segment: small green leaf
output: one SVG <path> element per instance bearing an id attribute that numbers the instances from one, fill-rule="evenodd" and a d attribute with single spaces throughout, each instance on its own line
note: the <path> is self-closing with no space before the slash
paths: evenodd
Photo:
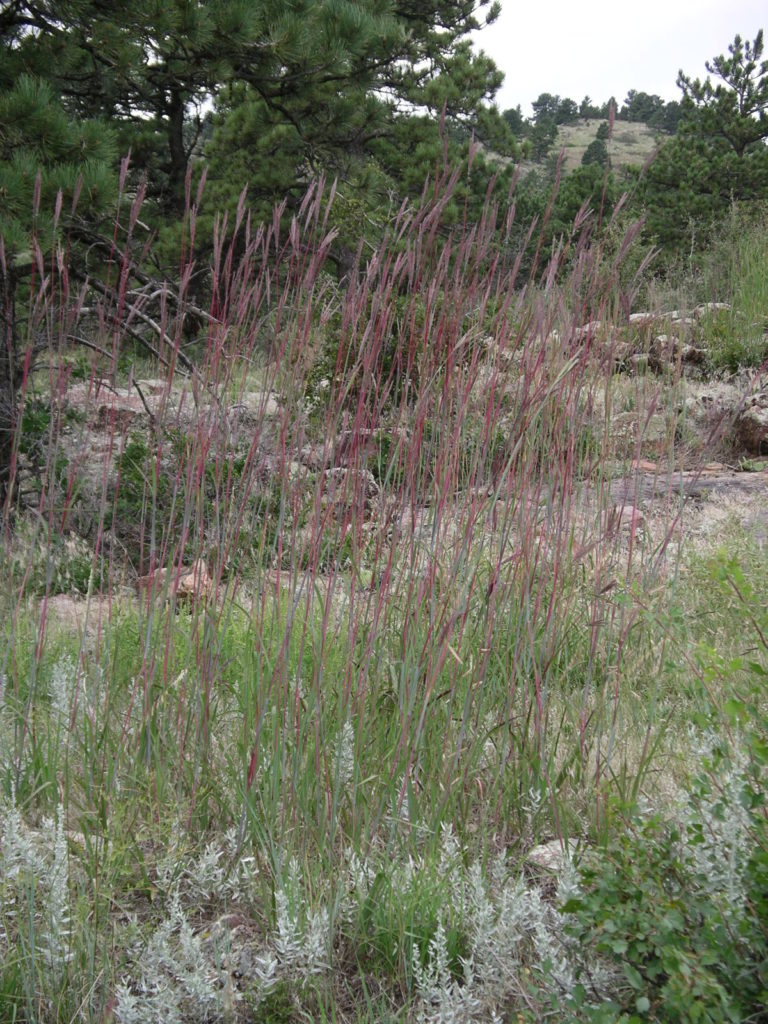
<path id="1" fill-rule="evenodd" d="M 638 990 L 643 987 L 643 981 L 642 977 L 636 968 L 629 963 L 625 963 L 623 967 L 625 975 L 630 985 L 636 990 Z"/>
<path id="2" fill-rule="evenodd" d="M 572 1002 L 575 1007 L 579 1007 L 583 1006 L 586 999 L 586 989 L 580 982 L 574 986 L 572 997 Z"/>
<path id="3" fill-rule="evenodd" d="M 668 928 L 672 930 L 682 930 L 685 923 L 684 918 L 680 911 L 671 908 L 663 917 L 663 924 Z"/>
<path id="4" fill-rule="evenodd" d="M 647 1013 L 650 1008 L 650 1000 L 645 996 L 639 996 L 636 1001 L 636 1008 L 639 1013 Z"/>
<path id="5" fill-rule="evenodd" d="M 745 719 L 747 712 L 746 706 L 743 702 L 736 699 L 730 699 L 724 703 L 724 712 L 733 720 L 742 721 Z"/>

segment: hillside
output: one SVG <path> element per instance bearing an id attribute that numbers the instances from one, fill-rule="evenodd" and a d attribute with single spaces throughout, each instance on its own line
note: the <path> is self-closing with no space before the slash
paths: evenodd
<path id="1" fill-rule="evenodd" d="M 615 121 L 613 134 L 608 146 L 610 158 L 614 170 L 620 171 L 629 165 L 642 165 L 652 154 L 664 136 L 643 123 L 632 123 L 624 121 Z M 583 155 L 590 143 L 595 140 L 599 125 L 603 123 L 602 119 L 580 120 L 574 125 L 560 125 L 554 151 L 565 150 L 565 169 L 569 171 L 580 166 Z"/>
<path id="2" fill-rule="evenodd" d="M 640 122 L 616 121 L 608 148 L 612 168 L 618 175 L 629 166 L 642 166 L 653 154 L 665 137 L 663 133 L 657 131 Z M 581 166 L 582 157 L 590 144 L 596 140 L 598 127 L 604 123 L 603 119 L 580 120 L 577 124 L 559 126 L 557 138 L 550 151 L 550 155 L 557 155 L 564 150 L 564 172 L 570 172 Z M 523 175 L 544 167 L 547 161 L 523 160 L 519 166 Z M 494 154 L 494 160 L 503 165 L 512 164 L 512 160 Z"/>

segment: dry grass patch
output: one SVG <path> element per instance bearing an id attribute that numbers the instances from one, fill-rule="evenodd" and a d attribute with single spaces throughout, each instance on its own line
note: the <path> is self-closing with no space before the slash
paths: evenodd
<path id="1" fill-rule="evenodd" d="M 643 165 L 657 147 L 660 135 L 644 124 L 615 121 L 612 139 L 607 144 L 613 170 L 620 171 L 631 165 Z M 565 170 L 570 171 L 581 165 L 582 158 L 590 143 L 596 140 L 598 126 L 603 123 L 603 119 L 593 119 L 570 125 L 559 126 L 557 139 L 553 148 L 555 152 L 565 149 Z"/>

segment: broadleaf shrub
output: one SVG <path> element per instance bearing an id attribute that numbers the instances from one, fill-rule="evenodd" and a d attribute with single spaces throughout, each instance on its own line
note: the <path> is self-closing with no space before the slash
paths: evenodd
<path id="1" fill-rule="evenodd" d="M 672 816 L 645 817 L 636 813 L 598 854 L 587 857 L 580 871 L 581 893 L 565 902 L 566 930 L 584 951 L 594 953 L 622 978 L 609 1003 L 620 1020 L 678 1022 L 766 1021 L 768 1001 L 768 820 L 764 793 L 768 760 L 768 711 L 764 702 L 765 664 L 758 658 L 727 660 L 702 654 L 700 670 L 702 681 L 727 674 L 719 691 L 733 694 L 720 708 L 712 701 L 706 716 L 709 727 L 698 744 L 699 771 L 691 781 L 689 793 Z M 736 561 L 720 558 L 711 571 L 713 583 L 735 593 L 756 638 L 759 655 L 765 660 L 768 612 Z M 602 1021 L 609 1004 L 604 998 L 590 1009 L 590 1019 Z M 582 957 L 582 983 L 589 992 L 589 953 Z"/>

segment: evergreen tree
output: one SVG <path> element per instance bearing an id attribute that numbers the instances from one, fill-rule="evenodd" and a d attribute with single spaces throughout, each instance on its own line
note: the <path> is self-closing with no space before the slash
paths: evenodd
<path id="1" fill-rule="evenodd" d="M 79 218 L 97 216 L 114 198 L 116 181 L 112 169 L 114 142 L 112 134 L 103 123 L 70 117 L 56 100 L 48 84 L 22 74 L 8 90 L 0 94 L 0 284 L 0 510 L 6 498 L 13 445 L 18 390 L 24 366 L 17 312 L 17 291 L 20 282 L 50 250 L 58 233 L 72 216 L 73 206 Z"/>
<path id="2" fill-rule="evenodd" d="M 602 139 L 597 138 L 589 144 L 583 155 L 581 162 L 584 167 L 590 164 L 596 164 L 602 167 L 607 167 L 609 160 L 606 142 Z"/>
<path id="3" fill-rule="evenodd" d="M 49 249 L 54 235 L 42 214 L 57 203 L 65 213 L 78 193 L 78 215 L 91 225 L 116 192 L 117 158 L 130 150 L 132 173 L 146 181 L 150 198 L 143 215 L 165 238 L 169 266 L 178 265 L 172 249 L 181 222 L 186 182 L 207 151 L 212 163 L 210 208 L 234 206 L 245 182 L 255 206 L 304 190 L 311 178 L 324 170 L 340 177 L 351 209 L 353 189 L 370 190 L 369 214 L 377 196 L 419 189 L 447 148 L 449 161 L 469 154 L 471 134 L 493 151 L 509 156 L 517 153 L 514 137 L 497 109 L 489 105 L 504 76 L 485 54 L 472 50 L 470 34 L 499 15 L 499 4 L 488 0 L 233 0 L 124 0 L 117 5 L 98 0 L 0 0 L 0 215 L 3 243 L 2 318 L 5 346 L 0 364 L 0 475 L 6 470 L 15 406 L 14 389 L 20 358 L 14 296 L 30 239 Z M 492 172 L 478 155 L 467 178 L 467 198 L 484 193 Z M 216 128 L 206 112 L 213 101 Z"/>
<path id="4" fill-rule="evenodd" d="M 732 202 L 749 202 L 766 198 L 768 191 L 768 62 L 763 59 L 763 34 L 761 30 L 752 44 L 738 36 L 729 47 L 729 56 L 720 56 L 707 63 L 706 68 L 715 79 L 693 80 L 680 72 L 677 83 L 683 91 L 681 117 L 675 137 L 663 145 L 648 172 L 644 187 L 649 232 L 667 249 L 687 244 L 692 230 L 702 239 Z"/>
<path id="5" fill-rule="evenodd" d="M 618 115 L 620 119 L 635 123 L 640 122 L 648 123 L 664 109 L 664 102 L 662 97 L 633 89 L 629 90 L 623 106 Z"/>
<path id="6" fill-rule="evenodd" d="M 543 162 L 552 148 L 557 137 L 557 125 L 552 118 L 541 117 L 534 125 L 530 133 L 531 157 L 538 162 Z"/>
<path id="7" fill-rule="evenodd" d="M 587 94 L 583 99 L 579 107 L 579 116 L 584 119 L 592 119 L 600 117 L 600 107 L 593 104 L 591 99 Z"/>
<path id="8" fill-rule="evenodd" d="M 244 2 L 240 0 L 128 0 L 116 6 L 97 0 L 7 0 L 0 15 L 0 44 L 5 60 L 0 76 L 0 91 L 10 88 L 22 73 L 45 79 L 71 118 L 106 118 L 115 129 L 119 153 L 131 152 L 133 172 L 146 178 L 158 211 L 156 224 L 169 234 L 184 204 L 186 173 L 205 149 L 214 165 L 216 201 L 232 205 L 247 181 L 251 200 L 272 203 L 287 190 L 302 190 L 319 170 L 363 182 L 362 168 L 378 138 L 395 136 L 394 122 L 410 115 L 445 116 L 450 133 L 474 134 L 487 147 L 506 155 L 516 152 L 512 134 L 496 109 L 488 105 L 504 76 L 484 53 L 472 50 L 470 34 L 499 15 L 499 4 L 488 0 L 310 0 Z M 216 103 L 216 140 L 205 145 L 211 129 L 204 112 Z"/>
<path id="9" fill-rule="evenodd" d="M 78 210 L 81 216 L 101 210 L 114 198 L 116 182 L 112 170 L 115 153 L 113 132 L 103 122 L 71 118 L 56 100 L 48 84 L 23 74 L 10 90 L 0 94 L 0 189 L 3 201 L 0 207 L 0 231 L 11 268 L 19 263 L 20 253 L 29 248 L 29 235 L 35 220 L 39 229 L 46 213 L 53 210 L 58 193 L 70 206 L 76 193 Z"/>
<path id="10" fill-rule="evenodd" d="M 677 101 L 670 101 L 669 103 L 665 103 L 663 107 L 654 113 L 648 121 L 648 126 L 654 129 L 670 134 L 674 134 L 679 124 L 682 114 L 681 104 Z"/>
<path id="11" fill-rule="evenodd" d="M 204 105 L 232 82 L 246 83 L 273 114 L 287 118 L 307 107 L 323 106 L 328 91 L 354 84 L 371 85 L 382 61 L 392 61 L 408 47 L 403 25 L 377 0 L 362 4 L 333 0 L 297 0 L 289 5 L 276 0 L 248 4 L 238 0 L 126 0 L 118 5 L 105 5 L 98 0 L 42 1 L 11 4 L 4 26 L 15 67 L 48 79 L 70 113 L 84 117 L 103 116 L 118 127 L 121 149 L 131 148 L 134 165 L 147 176 L 151 188 L 168 211 L 178 211 L 183 203 L 186 170 L 200 140 Z"/>
<path id="12" fill-rule="evenodd" d="M 579 112 L 579 107 L 571 98 L 565 98 L 560 101 L 557 111 L 556 120 L 558 124 L 574 124 L 578 120 Z"/>
<path id="13" fill-rule="evenodd" d="M 523 116 L 520 104 L 513 108 L 507 109 L 501 115 L 513 134 L 518 138 L 527 133 L 529 127 Z"/>
<path id="14" fill-rule="evenodd" d="M 596 135 L 596 139 L 606 143 L 609 141 L 611 133 L 610 126 L 607 121 L 603 121 L 598 127 Z"/>
<path id="15" fill-rule="evenodd" d="M 560 106 L 561 99 L 559 95 L 555 95 L 547 93 L 541 93 L 537 99 L 532 102 L 533 116 L 534 123 L 538 124 L 543 121 L 549 121 L 556 122 L 557 113 Z"/>
<path id="16" fill-rule="evenodd" d="M 277 110 L 252 84 L 239 84 L 222 90 L 217 101 L 214 138 L 205 150 L 216 204 L 234 206 L 245 182 L 250 207 L 262 210 L 287 193 L 297 201 L 311 178 L 322 172 L 341 180 L 345 189 L 370 189 L 367 223 L 373 223 L 381 194 L 420 194 L 426 177 L 446 158 L 451 164 L 467 159 L 471 136 L 483 144 L 483 155 L 475 160 L 470 189 L 483 196 L 494 168 L 482 171 L 490 153 L 513 158 L 519 151 L 511 128 L 496 108 L 487 104 L 501 84 L 502 76 L 488 56 L 473 51 L 467 34 L 480 25 L 473 12 L 489 4 L 440 0 L 419 4 L 399 0 L 389 10 L 401 34 L 373 73 L 353 80 L 321 82 L 305 93 L 285 97 Z M 498 13 L 498 5 L 492 4 L 487 17 L 492 20 Z M 511 172 L 498 165 L 495 169 L 504 180 Z"/>

